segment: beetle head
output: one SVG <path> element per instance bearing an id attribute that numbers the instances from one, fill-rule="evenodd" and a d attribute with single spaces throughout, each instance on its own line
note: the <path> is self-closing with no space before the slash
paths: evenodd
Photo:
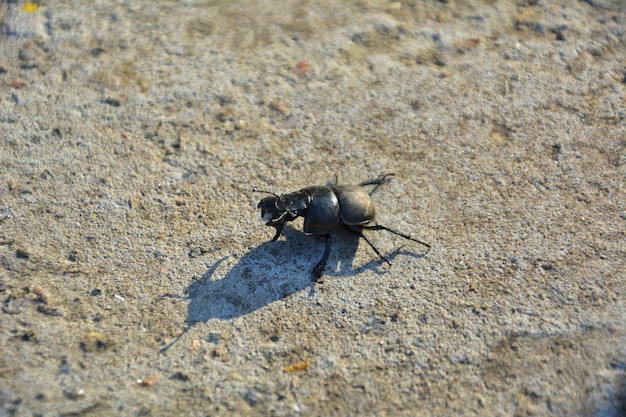
<path id="1" fill-rule="evenodd" d="M 278 207 L 279 197 L 277 196 L 270 196 L 264 198 L 258 203 L 257 208 L 261 208 L 261 214 L 263 219 L 267 221 L 267 225 L 273 225 L 281 221 L 286 215 L 287 211 Z"/>
<path id="2" fill-rule="evenodd" d="M 276 241 L 280 236 L 285 223 L 287 220 L 288 211 L 283 208 L 278 207 L 280 198 L 277 196 L 271 196 L 263 199 L 259 202 L 257 207 L 261 209 L 262 219 L 267 220 L 266 225 L 274 227 L 277 231 L 271 241 Z"/>
<path id="3" fill-rule="evenodd" d="M 261 213 L 263 220 L 266 220 L 266 225 L 276 227 L 276 232 L 272 240 L 276 241 L 280 236 L 286 220 L 288 212 L 280 203 L 281 197 L 274 193 L 266 191 L 259 190 L 255 187 L 252 191 L 257 192 L 263 192 L 272 195 L 262 199 L 256 207 L 261 209 Z"/>

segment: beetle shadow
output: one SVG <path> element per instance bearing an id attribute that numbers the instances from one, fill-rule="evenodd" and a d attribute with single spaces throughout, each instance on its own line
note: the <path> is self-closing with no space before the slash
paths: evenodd
<path id="1" fill-rule="evenodd" d="M 307 236 L 287 225 L 283 230 L 283 237 L 275 242 L 269 241 L 261 244 L 247 253 L 233 264 L 230 256 L 226 256 L 216 261 L 201 278 L 194 281 L 185 291 L 189 303 L 187 317 L 185 322 L 187 326 L 217 318 L 227 320 L 249 314 L 275 301 L 283 299 L 308 288 L 310 289 L 310 295 L 314 295 L 316 287 L 335 277 L 344 277 L 356 275 L 364 270 L 372 270 L 381 275 L 388 273 L 385 263 L 372 252 L 365 242 L 360 246 L 360 237 L 343 231 L 334 234 L 329 261 L 321 283 L 317 283 L 312 280 L 311 270 L 321 257 L 325 247 L 322 241 L 311 236 Z M 358 247 L 373 254 L 372 260 L 355 268 L 353 263 Z M 420 257 L 424 256 L 402 250 L 397 250 L 385 255 L 390 261 L 399 254 Z"/>
<path id="2" fill-rule="evenodd" d="M 321 282 L 313 282 L 311 271 L 324 252 L 324 243 L 314 237 L 306 236 L 288 224 L 283 230 L 283 237 L 275 242 L 267 241 L 252 249 L 233 264 L 234 256 L 225 256 L 213 263 L 202 277 L 196 280 L 187 287 L 183 298 L 189 302 L 185 328 L 174 340 L 160 350 L 162 354 L 181 338 L 195 323 L 208 321 L 215 318 L 223 320 L 228 320 L 249 314 L 271 303 L 285 298 L 309 288 L 309 296 L 313 296 L 316 290 L 324 281 L 340 277 L 354 276 L 365 270 L 371 270 L 381 275 L 389 273 L 384 262 L 364 243 L 361 250 L 369 250 L 373 255 L 372 259 L 367 263 L 354 268 L 352 265 L 361 240 L 359 236 L 340 230 L 332 236 L 333 241 L 327 267 Z M 400 248 L 384 256 L 391 261 L 400 254 L 421 258 L 425 255 L 403 250 Z"/>

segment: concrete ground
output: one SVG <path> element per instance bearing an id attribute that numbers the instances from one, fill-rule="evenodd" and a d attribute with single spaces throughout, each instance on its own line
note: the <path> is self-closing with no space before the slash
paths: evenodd
<path id="1" fill-rule="evenodd" d="M 19 416 L 252 416 L 474 416 L 626 416 L 626 194 L 626 4 L 620 0 L 566 1 L 188 1 L 181 2 L 115 1 L 25 3 L 20 0 L 0 4 L 0 415 Z M 371 231 L 366 236 L 392 263 L 385 265 L 365 242 L 347 233 L 336 233 L 323 283 L 312 283 L 310 271 L 324 250 L 320 240 L 301 233 L 302 219 L 287 227 L 279 241 L 269 242 L 275 231 L 262 223 L 253 186 L 279 194 L 333 182 L 354 183 L 391 171 L 397 176 L 374 192 L 379 222 L 432 244 L 432 250 L 388 233 Z"/>

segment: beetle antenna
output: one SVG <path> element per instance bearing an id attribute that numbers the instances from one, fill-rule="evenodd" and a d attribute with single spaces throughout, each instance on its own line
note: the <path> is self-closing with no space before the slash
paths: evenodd
<path id="1" fill-rule="evenodd" d="M 400 236 L 404 238 L 421 244 L 425 246 L 430 250 L 431 246 L 431 245 L 427 243 L 412 237 L 406 234 L 402 233 L 381 225 L 377 225 L 373 226 L 366 227 L 363 229 L 376 230 L 385 230 L 394 234 Z"/>
<path id="2" fill-rule="evenodd" d="M 257 192 L 264 193 L 272 195 L 276 197 L 280 197 L 278 195 L 272 192 L 263 190 L 259 190 L 257 187 L 253 187 L 252 192 Z"/>

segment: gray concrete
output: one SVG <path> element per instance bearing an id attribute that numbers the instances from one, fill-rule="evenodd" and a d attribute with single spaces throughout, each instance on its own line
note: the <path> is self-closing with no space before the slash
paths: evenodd
<path id="1" fill-rule="evenodd" d="M 618 416 L 626 413 L 625 199 L 626 155 L 626 11 L 623 1 L 271 2 L 48 2 L 30 14 L 18 3 L 3 3 L 0 72 L 0 415 L 35 416 L 187 415 L 364 416 L 492 415 Z M 302 233 L 299 220 L 276 242 L 260 218 L 252 186 L 282 193 L 317 184 L 357 182 L 391 171 L 397 177 L 374 193 L 380 222 L 433 244 L 432 251 L 382 231 L 368 236 L 393 265 L 383 264 L 366 244 L 347 234 L 336 234 L 324 283 L 313 285 L 309 271 L 322 254 L 323 243 Z"/>

